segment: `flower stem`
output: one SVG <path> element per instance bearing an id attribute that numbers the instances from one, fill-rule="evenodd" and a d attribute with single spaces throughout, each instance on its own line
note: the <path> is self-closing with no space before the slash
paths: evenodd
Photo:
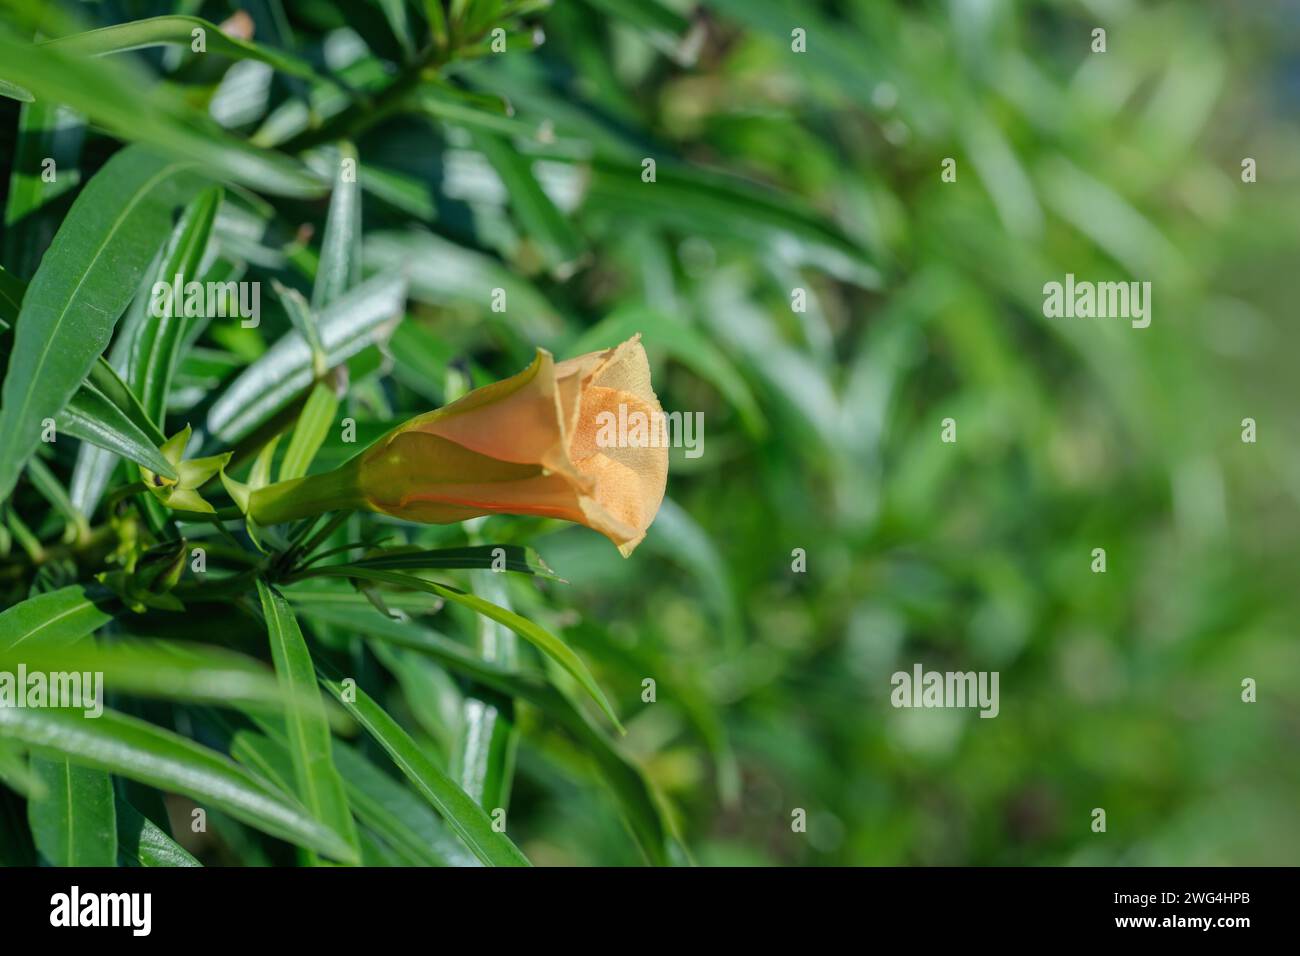
<path id="1" fill-rule="evenodd" d="M 331 471 L 267 485 L 253 492 L 249 502 L 249 514 L 257 524 L 265 526 L 318 515 L 331 511 L 350 510 L 364 507 L 364 498 L 359 490 L 358 469 L 352 461 Z"/>

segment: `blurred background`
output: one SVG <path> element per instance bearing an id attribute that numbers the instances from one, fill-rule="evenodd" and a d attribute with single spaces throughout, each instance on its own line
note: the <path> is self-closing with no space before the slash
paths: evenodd
<path id="1" fill-rule="evenodd" d="M 666 408 L 705 411 L 705 455 L 695 462 L 674 454 L 666 509 L 633 561 L 612 562 L 602 541 L 574 529 L 540 539 L 536 545 L 573 584 L 555 597 L 581 614 L 581 643 L 628 700 L 642 674 L 658 680 L 658 701 L 632 720 L 632 742 L 678 808 L 687 845 L 707 864 L 1295 864 L 1300 858 L 1300 654 L 1294 630 L 1298 471 L 1293 283 L 1300 175 L 1300 10 L 1282 3 L 799 3 L 726 0 L 706 4 L 692 36 L 700 51 L 693 67 L 676 67 L 653 36 L 607 16 L 623 3 L 561 4 L 543 19 L 548 42 L 495 88 L 531 92 L 520 113 L 554 118 L 558 130 L 626 151 L 723 171 L 793 194 L 859 256 L 700 200 L 629 182 L 587 196 L 577 215 L 596 258 L 554 301 L 571 327 L 649 308 L 676 317 L 709 344 L 680 351 L 654 320 L 641 321 Z M 891 708 L 889 675 L 919 661 L 928 669 L 1000 671 L 1001 714 Z M 1144 330 L 1117 319 L 1044 319 L 1041 286 L 1070 272 L 1083 279 L 1151 281 L 1154 321 Z M 617 839 L 593 843 L 600 815 L 568 795 L 529 809 L 537 839 L 563 861 L 616 858 Z M 1242 703 L 1242 678 L 1259 681 L 1258 703 Z M 939 441 L 943 418 L 957 421 L 957 444 Z M 807 810 L 807 834 L 791 833 L 792 809 Z M 807 573 L 792 573 L 792 548 L 807 549 Z M 1094 807 L 1107 810 L 1107 833 L 1091 832 Z M 792 289 L 807 289 L 807 312 L 791 311 Z M 793 28 L 806 29 L 807 53 L 791 52 Z M 1257 183 L 1241 182 L 1244 157 L 1257 161 Z M 1256 419 L 1258 442 L 1242 443 L 1244 417 Z M 1090 572 L 1096 547 L 1107 550 L 1107 573 Z M 1091 53 L 1094 28 L 1106 29 L 1107 52 Z M 957 182 L 940 181 L 944 158 L 956 159 Z"/>
<path id="2" fill-rule="evenodd" d="M 527 541 L 570 583 L 512 581 L 505 599 L 573 644 L 628 723 L 625 746 L 653 783 L 689 857 L 703 864 L 1294 864 L 1300 861 L 1300 648 L 1295 635 L 1300 467 L 1294 294 L 1300 217 L 1300 8 L 1288 3 L 716 0 L 563 0 L 524 6 L 507 55 L 466 59 L 420 88 L 420 110 L 372 116 L 352 129 L 362 161 L 366 269 L 405 265 L 412 281 L 408 315 L 370 367 L 354 368 L 349 400 L 363 436 L 524 366 L 538 344 L 565 358 L 642 332 L 665 409 L 704 414 L 703 456 L 673 450 L 667 498 L 646 542 L 628 561 L 586 528 L 508 517 L 450 529 L 394 529 L 414 542 Z M 535 864 L 641 863 L 611 796 L 562 729 L 521 704 L 510 832 Z M 259 43 L 290 49 L 362 88 L 384 83 L 403 54 L 398 21 L 421 26 L 421 4 L 311 0 L 155 3 L 120 1 L 76 5 L 95 25 L 178 11 L 221 22 L 243 9 Z M 223 126 L 270 146 L 308 148 L 295 82 L 253 61 L 220 70 L 168 50 L 138 54 Z M 222 208 L 223 249 L 255 278 L 290 274 L 323 224 L 323 203 Z M 214 325 L 182 371 L 173 406 L 180 422 L 289 323 L 270 306 L 264 330 Z M 919 663 L 929 670 L 1000 672 L 1000 712 L 894 709 L 890 675 Z M 1065 278 L 1151 282 L 1152 321 L 1044 318 L 1042 286 Z M 395 657 L 387 702 L 439 752 L 461 700 L 435 663 Z M 85 148 L 92 169 L 115 144 L 91 136 Z M 441 629 L 465 639 L 474 623 L 444 613 Z M 339 444 L 320 457 L 324 468 L 354 451 Z M 1242 702 L 1242 679 L 1258 681 L 1257 703 Z M 941 442 L 943 419 L 956 421 L 957 442 Z M 1106 549 L 1106 573 L 1092 573 L 1094 548 Z M 1094 807 L 1106 810 L 1107 832 L 1092 832 Z M 507 311 L 490 309 L 493 288 L 506 290 Z M 1243 159 L 1255 160 L 1257 182 L 1242 182 Z"/>

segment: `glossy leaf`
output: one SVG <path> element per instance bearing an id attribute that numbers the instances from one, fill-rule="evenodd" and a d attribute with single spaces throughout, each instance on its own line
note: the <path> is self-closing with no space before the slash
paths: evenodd
<path id="1" fill-rule="evenodd" d="M 314 385 L 300 414 L 291 439 L 280 467 L 279 480 L 284 481 L 301 477 L 307 473 L 336 418 L 339 402 L 332 387 L 328 383 L 321 382 Z"/>
<path id="2" fill-rule="evenodd" d="M 192 855 L 127 801 L 118 798 L 116 802 L 116 814 L 119 862 L 128 866 L 153 867 L 196 867 L 201 865 Z"/>
<path id="3" fill-rule="evenodd" d="M 569 731 L 590 754 L 600 774 L 617 798 L 630 828 L 647 859 L 658 866 L 668 862 L 668 828 L 660 810 L 659 799 L 640 770 L 623 755 L 605 733 L 592 723 L 563 693 L 540 674 L 509 670 L 476 656 L 471 650 L 412 622 L 393 621 L 359 605 L 330 600 L 330 595 L 290 590 L 290 596 L 307 620 L 326 622 L 349 631 L 406 647 L 429 656 L 447 668 L 513 698 L 525 700 L 539 708 L 548 718 Z"/>
<path id="4" fill-rule="evenodd" d="M 321 78 L 304 61 L 276 49 L 245 41 L 225 33 L 215 24 L 194 16 L 173 15 L 148 18 L 45 41 L 40 46 L 66 55 L 90 57 L 163 45 L 192 46 L 195 29 L 202 32 L 206 52 L 236 60 L 256 60 L 264 63 L 287 75 L 318 82 Z"/>
<path id="5" fill-rule="evenodd" d="M 359 160 L 355 147 L 347 142 L 340 144 L 330 203 L 311 302 L 312 308 L 317 314 L 334 303 L 346 292 L 358 284 L 361 274 L 361 209 Z"/>
<path id="6" fill-rule="evenodd" d="M 84 123 L 70 111 L 43 101 L 25 104 L 20 112 L 17 141 L 8 195 L 4 211 L 5 233 L 0 252 L 5 263 L 19 276 L 24 278 L 32 276 L 55 233 L 58 219 L 51 211 L 60 196 L 76 188 L 81 180 L 78 163 L 84 134 Z"/>
<path id="7" fill-rule="evenodd" d="M 223 442 L 235 442 L 271 418 L 311 385 L 313 377 L 311 349 L 300 333 L 290 331 L 238 377 L 212 406 L 208 415 L 208 428 Z M 405 299 L 406 281 L 399 273 L 386 273 L 371 278 L 343 296 L 320 315 L 318 329 L 331 366 L 338 365 L 368 346 L 384 340 L 392 327 L 401 317 Z"/>
<path id="8" fill-rule="evenodd" d="M 161 454 L 158 445 L 101 392 L 87 383 L 82 385 L 56 418 L 58 431 L 120 456 L 163 476 L 175 479 L 175 469 Z"/>
<path id="9" fill-rule="evenodd" d="M 75 585 L 35 596 L 0 612 L 0 651 L 9 651 L 21 644 L 39 642 L 49 645 L 64 645 L 91 633 L 111 620 L 116 600 L 106 589 Z"/>
<path id="10" fill-rule="evenodd" d="M 114 326 L 169 225 L 171 211 L 197 191 L 202 181 L 186 165 L 161 159 L 145 151 L 129 149 L 117 154 L 90 182 L 74 204 L 26 292 L 14 332 L 15 337 L 0 408 L 0 498 L 7 497 L 23 464 L 38 443 L 43 421 L 59 414 L 105 348 Z"/>
<path id="11" fill-rule="evenodd" d="M 386 551 L 351 563 L 351 566 L 379 570 L 496 569 L 532 575 L 553 580 L 561 580 L 545 563 L 534 549 L 515 545 L 478 545 L 465 547 L 424 550 L 419 549 Z M 303 576 L 308 577 L 320 571 L 307 570 Z"/>
<path id="12" fill-rule="evenodd" d="M 362 690 L 349 688 L 346 692 L 341 682 L 332 676 L 321 676 L 322 684 L 333 694 L 385 751 L 420 794 L 436 808 L 448 825 L 483 863 L 494 866 L 528 866 L 528 862 L 509 837 L 496 831 L 487 813 L 436 766 L 403 729 Z M 355 701 L 348 700 L 355 693 Z"/>
<path id="13" fill-rule="evenodd" d="M 455 588 L 406 574 L 351 565 L 342 565 L 318 569 L 321 575 L 344 577 L 426 591 L 462 605 L 507 627 L 553 659 L 585 689 L 619 730 L 624 730 L 612 706 L 579 656 L 558 638 L 535 623 L 513 612 Z"/>
<path id="14" fill-rule="evenodd" d="M 356 835 L 341 779 L 332 761 L 330 731 L 320 699 L 312 659 L 291 608 L 282 595 L 259 577 L 257 587 L 271 645 L 271 652 L 283 696 L 289 704 L 285 718 L 297 792 L 313 816 L 342 836 L 352 850 L 345 862 L 360 863 Z"/>
<path id="15" fill-rule="evenodd" d="M 193 111 L 175 89 L 154 85 L 137 65 L 109 58 L 86 58 L 56 45 L 33 46 L 0 30 L 0 67 L 6 79 L 27 88 L 36 98 L 64 104 L 127 141 L 145 144 L 174 162 L 199 165 L 217 179 L 237 182 L 258 190 L 280 195 L 311 196 L 323 193 L 323 184 L 310 170 L 286 156 L 261 150 L 221 130 L 207 117 Z"/>
<path id="16" fill-rule="evenodd" d="M 37 758 L 31 765 L 45 786 L 45 796 L 28 802 L 28 815 L 37 848 L 43 859 L 56 866 L 95 867 L 115 866 L 117 861 L 117 833 L 115 801 L 111 776 L 101 771 L 76 765 L 66 760 Z"/>
<path id="17" fill-rule="evenodd" d="M 42 754 L 62 756 L 79 764 L 122 775 L 160 789 L 184 794 L 198 801 L 210 803 L 255 828 L 338 859 L 347 859 L 354 853 L 342 836 L 314 819 L 304 808 L 275 793 L 230 759 L 178 735 L 108 709 L 97 720 L 86 720 L 79 714 L 53 710 L 0 708 L 0 738 L 14 739 Z"/>
<path id="18" fill-rule="evenodd" d="M 187 328 L 192 321 L 184 316 L 184 296 L 176 296 L 173 291 L 165 303 L 153 296 L 151 290 L 149 320 L 141 324 L 132 344 L 132 353 L 128 366 L 127 381 L 151 421 L 161 428 L 164 423 L 167 397 Z M 181 289 L 190 282 L 199 280 L 203 260 L 222 195 L 219 186 L 203 190 L 184 210 L 164 249 L 161 266 L 156 275 L 156 281 L 174 291 L 178 276 Z"/>

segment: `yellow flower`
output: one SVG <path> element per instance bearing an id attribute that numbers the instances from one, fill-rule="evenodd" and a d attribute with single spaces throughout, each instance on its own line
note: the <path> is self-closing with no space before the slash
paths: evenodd
<path id="1" fill-rule="evenodd" d="M 454 403 L 405 422 L 335 472 L 270 486 L 253 493 L 249 514 L 262 525 L 343 507 L 362 507 L 416 522 L 451 523 L 486 514 L 505 513 L 555 517 L 583 524 L 609 537 L 626 557 L 643 538 L 663 499 L 669 457 L 665 441 L 622 443 L 609 441 L 609 422 L 618 418 L 660 423 L 663 411 L 651 387 L 648 360 L 637 336 L 616 347 L 556 363 L 547 351 L 539 349 L 532 364 L 516 376 L 470 392 Z"/>

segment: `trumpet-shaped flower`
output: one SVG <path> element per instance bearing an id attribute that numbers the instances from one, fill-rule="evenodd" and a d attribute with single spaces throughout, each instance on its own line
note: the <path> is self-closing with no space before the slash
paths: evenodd
<path id="1" fill-rule="evenodd" d="M 418 522 L 449 523 L 488 514 L 505 513 L 556 517 L 585 525 L 609 537 L 626 557 L 643 538 L 663 499 L 669 456 L 664 444 L 606 445 L 598 441 L 600 413 L 617 414 L 620 404 L 657 422 L 663 412 L 651 386 L 648 360 L 637 336 L 616 347 L 557 362 L 541 348 L 529 368 L 511 378 L 474 390 L 453 403 L 405 422 L 334 472 L 267 486 L 251 494 L 249 513 L 259 524 L 269 524 L 345 507 L 359 507 Z"/>

